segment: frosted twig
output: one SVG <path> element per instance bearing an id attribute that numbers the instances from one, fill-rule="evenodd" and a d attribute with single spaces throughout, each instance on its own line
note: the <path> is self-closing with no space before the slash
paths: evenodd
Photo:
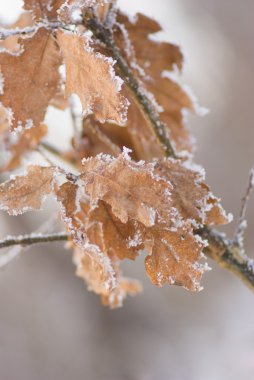
<path id="1" fill-rule="evenodd" d="M 13 236 L 9 236 L 6 238 L 2 240 L 0 240 L 0 249 L 5 248 L 16 245 L 20 245 L 25 246 L 31 245 L 39 243 L 45 243 L 61 241 L 66 241 L 68 240 L 68 236 L 64 233 L 59 233 L 43 235 L 39 233 L 40 234 L 23 235 L 15 237 Z"/>
<path id="2" fill-rule="evenodd" d="M 5 253 L 0 255 L 0 268 L 2 268 L 9 264 L 12 261 L 23 251 L 29 248 L 29 246 L 28 246 L 15 245 L 10 247 Z M 42 224 L 39 227 L 34 233 L 38 234 L 42 234 L 47 232 L 48 230 L 53 229 L 54 224 L 57 220 L 57 216 L 58 215 L 54 214 L 47 220 Z"/>
<path id="3" fill-rule="evenodd" d="M 4 40 L 10 37 L 17 35 L 23 35 L 30 34 L 35 32 L 39 29 L 39 25 L 34 25 L 36 26 L 27 27 L 20 29 L 21 28 L 10 29 L 6 29 L 0 28 L 0 40 Z"/>
<path id="4" fill-rule="evenodd" d="M 77 26 L 79 24 L 68 25 L 58 22 L 52 22 L 46 21 L 48 22 L 41 22 L 34 25 L 23 28 L 19 28 L 11 29 L 0 28 L 0 40 L 4 40 L 10 37 L 17 35 L 25 35 L 34 33 L 39 30 L 37 29 L 44 28 L 49 30 L 64 29 L 69 31 L 73 31 L 73 26 Z"/>
<path id="5" fill-rule="evenodd" d="M 251 169 L 249 176 L 248 186 L 247 187 L 246 192 L 242 200 L 241 208 L 236 230 L 235 233 L 235 244 L 238 245 L 241 250 L 243 250 L 244 246 L 244 234 L 247 227 L 246 216 L 247 208 L 249 199 L 252 191 L 254 187 L 254 169 Z"/>

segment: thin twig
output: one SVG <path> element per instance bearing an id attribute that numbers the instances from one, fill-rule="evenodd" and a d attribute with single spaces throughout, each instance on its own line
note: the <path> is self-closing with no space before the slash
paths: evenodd
<path id="1" fill-rule="evenodd" d="M 56 233 L 54 234 L 43 235 L 41 234 L 36 234 L 17 236 L 19 237 L 10 236 L 2 240 L 0 240 L 0 249 L 5 248 L 16 245 L 20 245 L 25 246 L 41 243 L 45 243 L 61 241 L 66 241 L 68 240 L 68 236 L 64 233 Z"/>
<path id="2" fill-rule="evenodd" d="M 62 152 L 56 148 L 56 147 L 49 143 L 45 141 L 44 141 L 40 143 L 40 147 L 41 146 L 46 150 L 52 154 L 56 156 L 60 159 L 62 159 Z"/>
<path id="3" fill-rule="evenodd" d="M 239 246 L 241 250 L 243 250 L 244 234 L 247 227 L 246 216 L 248 202 L 251 194 L 254 187 L 254 169 L 250 170 L 248 185 L 246 191 L 246 192 L 242 200 L 241 208 L 236 230 L 235 235 L 235 244 Z"/>
<path id="4" fill-rule="evenodd" d="M 4 268 L 6 266 L 12 261 L 19 256 L 19 254 L 29 248 L 29 245 L 25 246 L 19 245 L 14 245 L 7 249 L 6 248 L 4 253 L 0 255 L 0 269 Z M 57 214 L 54 214 L 42 224 L 39 227 L 33 234 L 33 235 L 37 234 L 45 234 L 50 230 L 54 229 L 54 225 L 57 220 Z"/>
<path id="5" fill-rule="evenodd" d="M 141 108 L 146 119 L 151 126 L 164 150 L 167 157 L 177 158 L 173 147 L 166 132 L 166 128 L 165 124 L 161 121 L 159 115 L 156 110 L 148 96 L 146 94 L 144 89 L 140 85 L 138 81 L 132 71 L 123 57 L 120 50 L 116 44 L 113 37 L 112 31 L 100 23 L 94 15 L 92 17 L 88 17 L 84 19 L 85 26 L 93 32 L 95 37 L 99 39 L 105 44 L 111 55 L 116 61 L 117 65 L 121 72 L 123 78 L 125 82 L 128 86 Z"/>
<path id="6" fill-rule="evenodd" d="M 45 158 L 50 162 L 52 163 L 52 160 L 48 157 L 47 152 L 51 154 L 58 160 L 59 160 L 59 162 L 55 162 L 53 166 L 59 166 L 62 168 L 64 166 L 73 173 L 77 173 L 77 168 L 68 160 L 64 157 L 63 158 L 63 153 L 50 143 L 44 141 L 39 144 L 39 148 L 40 147 L 46 151 L 44 153 L 43 150 L 39 149 L 40 153 L 43 154 L 44 158 Z M 62 166 L 61 164 L 62 162 Z"/>
<path id="7" fill-rule="evenodd" d="M 42 146 L 38 145 L 36 148 L 37 151 L 50 166 L 55 166 L 55 164 L 51 159 L 48 154 L 47 150 Z"/>

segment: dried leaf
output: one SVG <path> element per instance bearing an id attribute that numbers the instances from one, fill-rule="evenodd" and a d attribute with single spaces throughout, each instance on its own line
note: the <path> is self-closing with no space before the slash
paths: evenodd
<path id="1" fill-rule="evenodd" d="M 149 36 L 161 31 L 161 26 L 155 21 L 141 14 L 137 14 L 133 23 L 125 15 L 118 13 L 119 30 L 116 33 L 116 38 L 122 49 L 122 52 L 133 71 L 143 87 L 148 96 L 155 100 L 154 104 L 160 114 L 161 121 L 165 123 L 171 141 L 174 145 L 177 152 L 190 151 L 192 146 L 192 142 L 187 131 L 184 126 L 184 122 L 182 110 L 185 109 L 193 110 L 193 106 L 192 101 L 187 93 L 174 81 L 164 75 L 165 71 L 171 72 L 177 69 L 181 70 L 183 63 L 183 56 L 179 47 L 169 43 L 157 42 Z M 144 118 L 132 101 L 132 107 L 130 107 L 128 128 L 135 134 L 137 139 L 142 139 L 142 142 L 137 145 L 147 153 L 146 140 L 153 152 L 152 145 L 153 141 L 147 137 L 152 134 L 150 130 L 144 131 L 147 127 Z"/>
<path id="2" fill-rule="evenodd" d="M 86 193 L 91 197 L 91 201 L 95 203 L 99 200 L 103 200 L 110 205 L 114 214 L 123 223 L 127 223 L 128 219 L 136 220 L 148 227 L 154 225 L 158 219 L 166 220 L 170 217 L 172 204 L 170 193 L 172 189 L 172 185 L 153 175 L 153 164 L 135 163 L 129 157 L 127 151 L 116 159 L 110 156 L 103 155 L 99 155 L 92 159 L 83 160 L 83 171 L 81 178 L 84 183 Z"/>
<path id="3" fill-rule="evenodd" d="M 129 293 L 133 294 L 141 288 L 137 281 L 132 282 L 121 277 L 118 260 L 126 258 L 135 259 L 140 245 L 135 247 L 130 245 L 129 235 L 136 233 L 131 226 L 126 226 L 114 217 L 109 208 L 103 201 L 95 209 L 90 207 L 86 199 L 82 198 L 78 190 L 78 186 L 70 182 L 66 182 L 55 189 L 58 202 L 61 204 L 61 213 L 67 229 L 71 236 L 76 247 L 74 254 L 74 261 L 77 267 L 77 275 L 85 280 L 89 289 L 102 296 L 103 302 L 113 308 L 118 307 L 122 305 L 122 301 Z"/>
<path id="4" fill-rule="evenodd" d="M 216 218 L 213 223 L 224 222 L 228 221 L 223 211 L 218 205 L 218 201 L 211 194 L 209 188 L 205 185 L 201 174 L 182 166 L 179 162 L 172 160 L 159 161 L 155 164 L 133 163 L 126 152 L 117 158 L 101 155 L 83 162 L 84 170 L 80 177 L 91 202 L 98 205 L 102 201 L 110 205 L 112 213 L 124 224 L 135 223 L 133 227 L 137 234 L 138 250 L 144 244 L 149 253 L 146 263 L 146 268 L 149 276 L 154 283 L 160 286 L 166 281 L 180 285 L 190 290 L 198 290 L 201 276 L 204 271 L 204 266 L 198 263 L 205 245 L 199 237 L 195 236 L 194 229 L 203 224 L 207 224 L 207 213 L 211 212 L 211 199 L 213 199 Z"/>
<path id="5" fill-rule="evenodd" d="M 185 163 L 172 159 L 168 159 L 166 160 L 160 160 L 155 167 L 155 172 L 159 177 L 163 178 L 171 183 L 174 189 L 172 192 L 172 206 L 177 209 L 183 220 L 191 222 L 195 228 L 195 223 L 208 225 L 215 224 L 220 225 L 228 223 L 230 221 L 219 203 L 219 199 L 214 196 L 204 181 L 205 179 L 204 169 L 196 165 L 191 168 L 185 161 Z"/>
<path id="6" fill-rule="evenodd" d="M 113 60 L 93 51 L 91 47 L 89 47 L 88 40 L 85 36 L 75 35 L 60 31 L 57 34 L 58 43 L 63 53 L 66 65 L 66 97 L 74 93 L 78 95 L 81 101 L 84 113 L 89 113 L 92 109 L 96 117 L 99 121 L 104 122 L 107 120 L 112 120 L 120 124 L 125 122 L 127 109 L 127 102 L 119 92 L 122 84 L 121 79 L 115 76 L 113 68 Z"/>
<path id="7" fill-rule="evenodd" d="M 4 82 L 3 94 L 0 95 L 0 100 L 5 108 L 10 109 L 13 117 L 12 124 L 12 128 L 37 126 L 43 121 L 47 107 L 50 101 L 55 95 L 57 91 L 60 78 L 59 76 L 58 69 L 61 62 L 59 52 L 55 42 L 48 30 L 41 28 L 33 37 L 20 40 L 25 51 L 17 55 L 11 55 L 5 52 L 0 53 L 0 67 Z M 13 77 L 13 72 L 15 72 L 15 80 Z"/>
<path id="8" fill-rule="evenodd" d="M 54 168 L 49 167 L 29 166 L 27 175 L 18 176 L 0 185 L 0 209 L 6 211 L 10 215 L 17 215 L 32 210 L 39 210 L 45 197 L 52 192 L 51 185 L 53 178 Z"/>
<path id="9" fill-rule="evenodd" d="M 146 270 L 148 275 L 153 283 L 158 286 L 162 286 L 166 281 L 171 285 L 175 285 L 182 286 L 188 290 L 195 291 L 201 290 L 200 283 L 201 278 L 206 269 L 205 265 L 199 263 L 199 261 L 202 257 L 202 252 L 205 246 L 204 242 L 198 239 L 193 235 L 193 231 L 184 225 L 176 229 L 172 228 L 171 230 L 166 227 L 156 226 L 149 231 L 147 231 L 147 245 L 148 255 L 145 261 Z"/>
<path id="10" fill-rule="evenodd" d="M 24 4 L 23 8 L 28 11 L 31 11 L 34 19 L 37 20 L 44 19 L 42 20 L 48 19 L 52 21 L 57 20 L 58 15 L 57 12 L 60 7 L 65 3 L 66 3 L 66 0 L 24 0 Z"/>
<path id="11" fill-rule="evenodd" d="M 121 307 L 125 298 L 129 295 L 135 296 L 141 292 L 142 288 L 139 282 L 135 280 L 122 277 L 117 267 L 113 272 L 114 286 L 111 288 L 112 280 L 112 273 L 108 272 L 108 267 L 105 268 L 105 258 L 99 262 L 96 255 L 81 251 L 76 249 L 74 255 L 74 262 L 77 267 L 76 275 L 84 279 L 88 286 L 88 289 L 101 296 L 102 302 L 105 306 L 108 306 L 112 309 Z"/>

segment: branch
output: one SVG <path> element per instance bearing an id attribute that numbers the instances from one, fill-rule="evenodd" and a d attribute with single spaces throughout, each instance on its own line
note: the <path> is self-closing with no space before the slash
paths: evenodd
<path id="1" fill-rule="evenodd" d="M 205 248 L 205 254 L 214 260 L 222 267 L 227 269 L 232 272 L 238 277 L 254 292 L 254 262 L 246 256 L 243 256 L 240 249 L 233 241 L 229 240 L 221 233 L 215 230 L 203 229 L 196 232 L 204 239 L 207 239 L 209 246 Z M 13 237 L 12 236 L 0 241 L 0 249 L 17 245 L 28 246 L 40 243 L 58 242 L 63 241 L 68 241 L 69 237 L 64 233 L 58 233 L 54 234 L 46 235 L 39 234 L 35 234 Z"/>
<path id="2" fill-rule="evenodd" d="M 235 241 L 227 239 L 224 234 L 223 234 L 218 231 L 205 228 L 204 229 L 197 231 L 200 236 L 208 241 L 208 247 L 205 248 L 205 254 L 211 258 L 215 261 L 222 267 L 227 269 L 233 273 L 238 277 L 254 292 L 254 261 L 244 254 L 242 250 Z"/>
<path id="3" fill-rule="evenodd" d="M 26 246 L 35 244 L 40 243 L 45 243 L 61 241 L 66 241 L 68 240 L 68 236 L 66 234 L 62 233 L 57 233 L 55 234 L 46 235 L 38 234 L 24 235 L 16 237 L 10 236 L 5 239 L 1 240 L 0 241 L 0 249 L 10 247 L 15 245 L 19 245 Z"/>
<path id="4" fill-rule="evenodd" d="M 122 55 L 120 50 L 116 44 L 113 37 L 112 31 L 100 23 L 94 15 L 85 16 L 84 22 L 85 26 L 93 32 L 94 36 L 100 40 L 105 44 L 111 55 L 117 63 L 117 65 L 125 82 L 133 94 L 136 100 L 141 107 L 143 114 L 148 122 L 152 127 L 167 157 L 177 158 L 175 152 L 166 132 L 166 128 L 165 124 L 161 122 L 159 115 L 156 111 L 145 91 L 140 85 L 138 81 Z"/>

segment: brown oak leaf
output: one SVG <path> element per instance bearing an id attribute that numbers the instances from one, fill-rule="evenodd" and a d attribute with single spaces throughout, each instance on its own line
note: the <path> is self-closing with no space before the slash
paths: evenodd
<path id="1" fill-rule="evenodd" d="M 97 8 L 100 16 L 106 12 L 109 1 L 107 0 L 24 0 L 24 10 L 31 11 L 35 20 L 44 20 L 55 21 L 59 20 L 68 24 L 74 22 L 73 16 L 77 11 L 92 7 L 96 10 Z"/>
<path id="2" fill-rule="evenodd" d="M 135 74 L 140 81 L 140 85 L 144 87 L 144 91 L 152 98 L 154 98 L 155 108 L 159 107 L 158 112 L 159 112 L 161 121 L 165 123 L 170 139 L 174 146 L 177 152 L 192 150 L 192 142 L 188 132 L 184 126 L 183 109 L 193 110 L 193 106 L 192 101 L 187 93 L 173 80 L 167 77 L 164 73 L 182 69 L 183 61 L 183 56 L 179 47 L 173 44 L 162 42 L 157 42 L 150 36 L 162 30 L 161 26 L 155 21 L 141 14 L 137 14 L 133 23 L 123 14 L 119 13 L 117 18 L 119 25 L 115 32 L 116 40 L 121 47 L 122 53 Z M 132 107 L 130 107 L 128 127 L 131 133 L 136 135 L 136 144 L 147 153 L 147 142 L 152 149 L 153 142 L 151 136 L 151 131 L 147 130 L 146 121 L 132 101 Z M 140 144 L 137 139 L 142 139 Z"/>
<path id="3" fill-rule="evenodd" d="M 117 158 L 101 155 L 83 162 L 84 170 L 80 177 L 85 186 L 85 191 L 95 204 L 102 200 L 110 206 L 113 214 L 124 224 L 136 222 L 135 228 L 138 233 L 138 241 L 140 245 L 144 244 L 149 253 L 146 263 L 146 268 L 149 276 L 155 284 L 160 286 L 166 281 L 180 285 L 190 290 L 198 290 L 201 276 L 204 271 L 204 266 L 198 263 L 205 245 L 203 241 L 195 234 L 194 229 L 203 224 L 216 223 L 228 223 L 223 210 L 219 207 L 218 202 L 204 183 L 202 177 L 199 173 L 181 166 L 178 161 L 170 160 L 159 161 L 154 165 L 141 162 L 133 163 L 125 153 Z M 214 220 L 207 220 L 207 214 L 211 212 L 211 198 L 213 202 L 212 207 L 216 209 Z"/>
<path id="4" fill-rule="evenodd" d="M 66 95 L 68 96 L 74 93 L 78 95 L 81 101 L 84 113 L 89 113 L 92 109 L 96 117 L 99 121 L 104 122 L 107 120 L 112 120 L 118 123 L 124 123 L 126 119 L 126 115 L 128 103 L 124 97 L 120 94 L 121 84 L 120 78 L 116 77 L 114 73 L 112 60 L 94 51 L 89 45 L 88 39 L 84 36 L 71 34 L 63 31 L 58 31 L 57 35 L 57 39 L 65 60 L 66 66 Z"/>
<path id="5" fill-rule="evenodd" d="M 135 296 L 141 292 L 142 288 L 139 281 L 123 277 L 121 275 L 117 267 L 114 272 L 115 284 L 114 288 L 110 288 L 111 281 L 109 272 L 105 268 L 105 259 L 99 262 L 96 255 L 92 255 L 87 252 L 83 252 L 76 249 L 74 253 L 74 262 L 77 266 L 76 275 L 84 279 L 88 286 L 88 289 L 101 296 L 102 302 L 105 306 L 108 306 L 113 309 L 116 308 L 121 307 L 125 298 L 129 295 Z"/>
<path id="6" fill-rule="evenodd" d="M 61 60 L 58 48 L 50 32 L 42 28 L 35 34 L 29 38 L 19 40 L 23 47 L 24 51 L 17 55 L 12 55 L 5 52 L 0 53 L 0 67 L 4 82 L 3 92 L 0 96 L 0 101 L 5 108 L 10 110 L 12 117 L 12 128 L 37 126 L 43 121 L 48 104 L 55 95 L 57 91 L 60 78 L 58 71 Z M 12 76 L 15 71 L 15 78 Z"/>
<path id="7" fill-rule="evenodd" d="M 61 206 L 61 215 L 76 247 L 74 251 L 74 262 L 77 267 L 76 274 L 85 280 L 89 289 L 100 295 L 103 299 L 103 303 L 113 308 L 121 306 L 124 299 L 128 293 L 133 294 L 139 292 L 141 288 L 140 284 L 136 281 L 123 278 L 119 268 L 119 259 L 123 260 L 124 258 L 135 259 L 139 247 L 130 246 L 129 236 L 136 233 L 131 226 L 124 225 L 111 213 L 110 209 L 104 202 L 100 202 L 97 208 L 90 207 L 85 197 L 81 198 L 77 184 L 66 182 L 60 186 L 55 188 L 57 199 Z"/>
<path id="8" fill-rule="evenodd" d="M 24 0 L 24 4 L 23 8 L 28 11 L 31 11 L 34 19 L 37 20 L 43 19 L 43 20 L 47 19 L 51 21 L 56 21 L 58 17 L 58 13 L 57 11 L 68 1 L 64 0 Z"/>
<path id="9" fill-rule="evenodd" d="M 122 223 L 127 223 L 128 219 L 136 220 L 148 227 L 154 225 L 158 219 L 166 220 L 171 216 L 172 201 L 170 195 L 172 188 L 171 184 L 154 176 L 154 168 L 153 164 L 145 164 L 142 162 L 136 163 L 129 158 L 128 153 L 128 149 L 125 153 L 116 159 L 111 156 L 101 154 L 91 159 L 83 160 L 83 171 L 81 178 L 84 184 L 86 193 L 90 196 L 92 202 L 97 203 L 98 200 L 102 200 L 110 205 L 114 214 L 120 219 Z"/>
<path id="10" fill-rule="evenodd" d="M 209 186 L 204 182 L 205 178 L 204 169 L 196 165 L 192 167 L 187 162 L 183 162 L 172 159 L 165 159 L 158 162 L 155 167 L 155 173 L 171 183 L 174 189 L 172 192 L 172 198 L 173 206 L 177 209 L 183 220 L 191 222 L 195 228 L 195 223 L 209 225 L 215 224 L 220 225 L 228 223 L 229 220 L 219 202 L 219 199 L 214 196 L 210 190 Z"/>

